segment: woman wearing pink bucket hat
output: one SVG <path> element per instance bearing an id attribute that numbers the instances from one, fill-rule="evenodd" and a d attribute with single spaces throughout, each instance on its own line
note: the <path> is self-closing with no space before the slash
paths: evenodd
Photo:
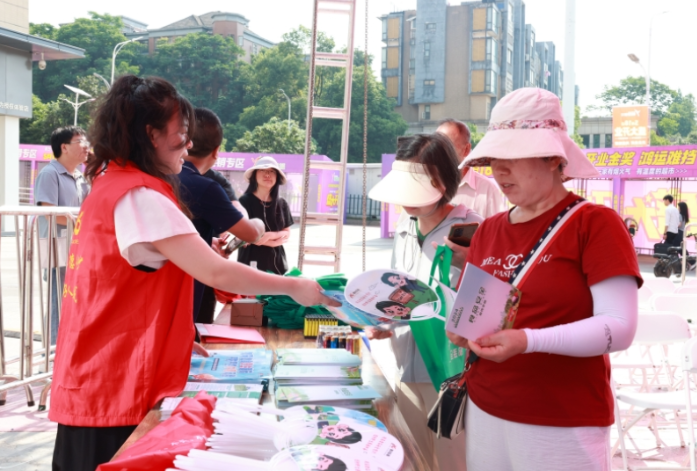
<path id="1" fill-rule="evenodd" d="M 525 87 L 505 96 L 493 109 L 488 133 L 462 164 L 470 166 L 491 166 L 496 181 L 514 208 L 485 220 L 473 238 L 466 261 L 505 281 L 516 276 L 526 254 L 541 250 L 539 258 L 519 285 L 522 295 L 514 327 L 480 339 L 467 339 L 448 333 L 452 342 L 471 349 L 479 358 L 467 374 L 469 394 L 466 419 L 468 471 L 567 470 L 610 471 L 610 427 L 614 421 L 614 405 L 610 382 L 610 365 L 607 353 L 628 348 L 634 338 L 638 311 L 637 291 L 642 282 L 632 242 L 619 216 L 612 209 L 582 201 L 562 185 L 569 178 L 593 178 L 599 175 L 568 135 L 557 96 L 545 90 Z M 538 247 L 549 231 L 548 245 Z"/>

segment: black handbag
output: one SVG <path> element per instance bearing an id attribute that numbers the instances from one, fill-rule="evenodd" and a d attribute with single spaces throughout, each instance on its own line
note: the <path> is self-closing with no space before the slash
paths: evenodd
<path id="1" fill-rule="evenodd" d="M 442 383 L 438 399 L 428 415 L 428 426 L 436 435 L 438 439 L 442 437 L 451 439 L 460 434 L 465 429 L 465 420 L 466 406 L 468 394 L 466 380 L 466 375 L 470 368 L 479 358 L 475 353 L 469 350 L 463 372 L 448 379 Z M 555 237 L 550 237 L 561 231 L 572 217 L 584 205 L 589 203 L 581 198 L 571 203 L 561 211 L 557 218 L 555 218 L 536 244 L 514 271 L 509 280 L 510 284 L 517 287 L 524 281 L 536 264 L 534 263 L 545 251 L 548 245 Z"/>
<path id="2" fill-rule="evenodd" d="M 428 415 L 428 427 L 435 433 L 437 438 L 445 437 L 443 438 L 451 439 L 460 434 L 464 428 L 465 412 L 467 401 L 467 393 L 466 374 L 470 367 L 478 358 L 474 352 L 468 350 L 468 357 L 463 372 L 446 380 L 441 384 L 441 388 L 439 396 L 434 406 Z"/>

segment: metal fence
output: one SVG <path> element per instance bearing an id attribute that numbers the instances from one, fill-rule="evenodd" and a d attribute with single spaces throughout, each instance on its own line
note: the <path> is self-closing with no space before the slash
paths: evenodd
<path id="1" fill-rule="evenodd" d="M 362 217 L 363 213 L 363 203 L 364 195 L 348 195 L 346 203 L 346 213 L 347 217 Z M 368 198 L 367 203 L 366 211 L 368 219 L 380 219 L 381 203 Z"/>
<path id="2" fill-rule="evenodd" d="M 12 228 L 15 236 L 1 238 L 2 245 L 9 243 L 14 239 L 14 247 L 1 253 L 7 257 L 13 253 L 16 258 L 16 267 L 12 262 L 0 266 L 4 275 L 0 279 L 0 406 L 5 404 L 7 390 L 24 387 L 28 406 L 34 406 L 34 400 L 31 384 L 40 381 L 47 381 L 41 392 L 39 411 L 45 408 L 52 375 L 52 364 L 55 347 L 51 345 L 51 314 L 53 299 L 50 287 L 54 282 L 58 288 L 63 285 L 58 267 L 65 266 L 78 208 L 57 207 L 1 206 L 0 211 L 7 229 Z M 8 354 L 5 339 L 9 336 L 6 329 L 10 323 L 18 330 L 19 343 L 16 355 Z M 67 227 L 64 234 L 57 234 L 57 217 L 66 217 Z M 46 218 L 45 234 L 41 234 L 38 223 L 40 215 Z M 56 309 L 60 317 L 61 298 L 59 290 Z M 40 345 L 35 348 L 34 341 L 41 341 Z"/>

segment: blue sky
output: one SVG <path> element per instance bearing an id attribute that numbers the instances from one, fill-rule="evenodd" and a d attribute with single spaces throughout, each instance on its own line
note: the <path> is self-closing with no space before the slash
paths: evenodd
<path id="1" fill-rule="evenodd" d="M 694 33 L 697 16 L 697 0 L 577 0 L 576 81 L 581 90 L 580 100 L 583 109 L 592 104 L 605 85 L 618 83 L 620 79 L 629 75 L 643 75 L 642 69 L 627 58 L 627 54 L 634 53 L 645 63 L 648 50 L 649 19 L 658 12 L 669 11 L 654 20 L 651 66 L 651 77 L 685 93 L 692 93 L 697 96 L 697 62 L 694 51 Z M 30 0 L 29 21 L 58 24 L 72 21 L 76 17 L 86 16 L 88 11 L 127 16 L 146 23 L 153 27 L 160 27 L 190 15 L 219 10 L 241 13 L 250 20 L 249 28 L 274 42 L 280 40 L 282 34 L 302 24 L 309 26 L 312 20 L 312 0 L 198 0 L 194 2 L 145 2 L 141 0 L 71 0 L 60 2 L 53 0 Z M 527 22 L 535 25 L 538 41 L 555 41 L 560 59 L 564 63 L 565 0 L 526 0 Z M 371 54 L 380 57 L 380 41 L 381 27 L 377 17 L 390 11 L 414 8 L 417 0 L 370 0 L 369 31 L 369 49 Z M 364 2 L 359 0 L 358 15 L 356 22 L 356 47 L 363 47 Z M 341 22 L 335 19 L 319 25 L 322 31 L 341 32 Z M 345 33 L 336 33 L 336 42 L 341 45 L 346 44 Z"/>

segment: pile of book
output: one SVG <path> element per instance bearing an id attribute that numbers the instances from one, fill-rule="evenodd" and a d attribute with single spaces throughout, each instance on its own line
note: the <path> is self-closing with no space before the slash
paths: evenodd
<path id="1" fill-rule="evenodd" d="M 341 385 L 362 385 L 361 370 L 361 358 L 343 349 L 328 350 L 322 349 L 277 349 L 278 362 L 274 374 L 274 379 L 277 386 Z"/>
<path id="2" fill-rule="evenodd" d="M 188 382 L 207 382 L 253 384 L 258 383 L 272 376 L 271 367 L 273 359 L 273 352 L 265 349 L 260 349 L 215 351 L 209 358 L 196 355 L 192 356 Z"/>
<path id="3" fill-rule="evenodd" d="M 276 367 L 274 378 L 277 386 L 328 385 L 358 385 L 362 384 L 361 372 L 360 367 L 355 366 L 353 367 L 333 366 L 323 365 L 319 366 L 313 365 L 289 365 L 281 364 Z"/>
<path id="4" fill-rule="evenodd" d="M 284 386 L 277 389 L 275 394 L 276 404 L 278 408 L 283 409 L 298 405 L 319 404 L 327 406 L 341 407 L 358 410 L 372 408 L 372 401 L 381 397 L 372 387 L 365 385 L 356 385 L 354 386 Z"/>
<path id="5" fill-rule="evenodd" d="M 183 392 L 176 398 L 169 397 L 164 399 L 161 406 L 161 420 L 163 421 L 170 417 L 174 410 L 185 397 L 193 397 L 201 391 L 205 391 L 209 394 L 217 397 L 217 403 L 227 403 L 254 405 L 259 405 L 261 400 L 264 387 L 261 383 L 257 384 L 215 383 L 188 382 L 185 387 Z"/>

